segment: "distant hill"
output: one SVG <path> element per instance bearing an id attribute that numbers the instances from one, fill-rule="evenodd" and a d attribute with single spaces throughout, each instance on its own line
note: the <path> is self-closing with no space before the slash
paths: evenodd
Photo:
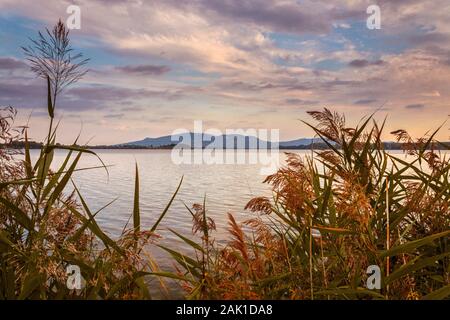
<path id="1" fill-rule="evenodd" d="M 142 140 L 141 140 L 115 145 L 112 147 L 136 147 L 157 148 L 176 145 L 181 142 L 187 147 L 192 143 L 194 142 L 194 139 L 201 142 L 203 139 L 207 140 L 207 139 L 211 140 L 213 136 L 207 134 L 203 134 L 197 133 L 192 133 L 186 132 L 186 133 L 170 136 L 168 135 L 155 138 L 150 138 L 148 137 Z M 203 147 L 208 144 L 209 143 L 203 143 Z"/>
<path id="2" fill-rule="evenodd" d="M 164 136 L 156 138 L 146 138 L 142 140 L 136 141 L 110 146 L 96 146 L 103 148 L 127 148 L 131 149 L 142 148 L 171 148 L 180 143 L 185 148 L 204 148 L 216 141 L 223 141 L 216 145 L 221 145 L 225 148 L 246 149 L 271 148 L 271 142 L 267 142 L 259 139 L 253 136 L 231 135 L 211 136 L 213 135 L 203 134 L 203 142 L 201 133 L 195 133 L 187 132 L 173 136 Z M 326 149 L 329 147 L 319 138 L 301 138 L 296 140 L 282 141 L 278 144 L 279 149 Z M 383 142 L 385 150 L 401 150 L 404 144 L 390 141 Z M 449 146 L 450 142 L 442 142 L 443 146 L 438 144 L 432 146 L 436 149 L 447 150 L 443 145 Z M 194 137 L 203 144 L 194 147 Z"/>
<path id="3" fill-rule="evenodd" d="M 249 149 L 261 147 L 271 147 L 271 142 L 264 141 L 253 136 L 236 135 L 228 135 L 214 136 L 206 134 L 203 134 L 203 142 L 202 139 L 202 134 L 198 133 L 190 133 L 186 133 L 173 136 L 164 136 L 156 138 L 146 138 L 142 140 L 134 141 L 116 145 L 113 147 L 134 147 L 157 148 L 178 144 L 180 142 L 186 147 L 200 148 L 200 145 L 194 146 L 194 139 L 198 139 L 198 141 L 202 142 L 202 148 L 206 147 L 212 143 L 216 143 L 216 146 L 221 145 L 225 148 L 233 148 L 240 149 L 242 148 Z M 285 148 L 298 147 L 311 145 L 312 143 L 317 144 L 322 142 L 320 138 L 303 138 L 294 140 L 279 142 L 279 148 Z"/>
<path id="4" fill-rule="evenodd" d="M 112 145 L 106 145 L 84 146 L 90 149 L 171 149 L 181 141 L 184 148 L 191 148 L 194 137 L 193 133 L 187 133 L 174 136 L 173 140 L 170 135 L 157 138 L 146 138 L 142 140 L 120 144 Z M 204 135 L 204 139 L 210 141 L 204 141 L 202 147 L 206 147 L 217 139 L 221 140 L 223 148 L 250 149 L 255 149 L 259 147 L 266 147 L 265 143 L 269 149 L 271 144 L 255 137 L 238 135 L 218 136 Z M 304 150 L 316 149 L 317 150 L 330 148 L 320 138 L 303 138 L 301 139 L 279 142 L 279 149 Z M 405 146 L 401 143 L 387 141 L 383 142 L 384 150 L 400 150 Z M 0 144 L 0 148 L 24 149 L 24 141 L 15 141 L 9 144 Z M 439 144 L 433 144 L 432 148 L 436 150 L 450 150 L 450 141 Z M 42 143 L 33 141 L 29 141 L 30 149 L 41 149 Z M 195 135 L 201 143 L 201 133 Z M 65 146 L 58 143 L 57 146 Z M 227 147 L 227 140 L 230 145 Z M 239 140 L 240 144 L 237 143 Z"/>
<path id="5" fill-rule="evenodd" d="M 158 148 L 170 145 L 181 145 L 186 148 L 204 148 L 213 143 L 216 147 L 243 149 L 251 149 L 266 146 L 270 147 L 272 143 L 264 141 L 252 136 L 237 135 L 226 135 L 214 136 L 206 134 L 187 132 L 186 133 L 170 136 L 164 136 L 156 138 L 146 138 L 142 140 L 124 143 L 124 144 L 115 145 L 114 147 L 126 147 L 135 146 L 151 148 Z"/>
<path id="6" fill-rule="evenodd" d="M 279 144 L 280 148 L 285 148 L 294 147 L 305 146 L 313 144 L 316 144 L 323 143 L 322 139 L 318 138 L 303 138 L 299 139 L 281 142 Z"/>

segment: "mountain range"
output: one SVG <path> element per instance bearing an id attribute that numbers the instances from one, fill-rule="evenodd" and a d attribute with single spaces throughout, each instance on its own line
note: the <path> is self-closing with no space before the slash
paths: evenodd
<path id="1" fill-rule="evenodd" d="M 215 136 L 203 133 L 197 133 L 188 132 L 171 136 L 168 135 L 155 138 L 148 137 L 144 139 L 136 141 L 128 142 L 116 145 L 113 147 L 133 147 L 158 148 L 173 145 L 181 145 L 186 148 L 204 148 L 211 144 L 214 144 L 216 148 L 246 149 L 269 148 L 272 146 L 272 142 L 263 140 L 253 136 L 234 134 Z M 319 143 L 323 141 L 319 138 L 301 138 L 299 139 L 279 142 L 278 145 L 281 148 L 290 148 L 309 145 L 313 143 Z"/>

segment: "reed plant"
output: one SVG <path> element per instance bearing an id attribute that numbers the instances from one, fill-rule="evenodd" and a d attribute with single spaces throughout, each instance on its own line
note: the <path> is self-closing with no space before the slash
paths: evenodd
<path id="1" fill-rule="evenodd" d="M 358 127 L 348 127 L 344 116 L 325 109 L 309 113 L 317 123 L 308 125 L 328 146 L 328 150 L 317 151 L 304 157 L 291 153 L 287 153 L 287 164 L 265 180 L 273 190 L 273 198 L 259 197 L 251 200 L 245 208 L 257 214 L 240 226 L 230 214 L 229 240 L 225 246 L 218 246 L 209 241 L 200 245 L 181 237 L 202 256 L 208 248 L 210 262 L 206 263 L 204 259 L 186 259 L 178 253 L 172 254 L 184 269 L 177 276 L 184 278 L 184 285 L 191 297 L 238 299 L 442 299 L 450 297 L 450 166 L 447 154 L 434 150 L 441 143 L 434 138 L 439 129 L 428 136 L 414 140 L 403 129 L 391 133 L 404 145 L 406 157 L 385 151 L 381 138 L 385 122 L 380 125 L 369 115 Z M 381 289 L 369 289 L 367 283 L 369 266 L 379 267 Z M 208 229 L 204 227 L 203 240 Z"/>
<path id="2" fill-rule="evenodd" d="M 24 50 L 32 66 L 32 70 L 47 83 L 47 105 L 50 122 L 48 134 L 36 160 L 32 161 L 26 127 L 16 128 L 13 124 L 15 111 L 12 107 L 1 109 L 0 126 L 0 142 L 3 146 L 0 150 L 0 299 L 150 299 L 151 295 L 145 277 L 159 270 L 146 249 L 157 241 L 157 227 L 168 210 L 178 190 L 174 194 L 163 212 L 151 228 L 143 230 L 140 224 L 138 169 L 137 165 L 133 211 L 129 214 L 134 224 L 125 226 L 118 239 L 113 239 L 102 230 L 94 217 L 112 202 L 95 212 L 91 211 L 72 178 L 77 171 L 107 168 L 99 158 L 99 167 L 80 168 L 79 163 L 82 156 L 88 154 L 97 155 L 92 151 L 78 144 L 78 137 L 71 146 L 62 146 L 56 143 L 58 125 L 54 125 L 56 102 L 63 88 L 79 80 L 87 71 L 82 68 L 86 62 L 80 54 L 73 54 L 69 39 L 69 32 L 61 21 L 53 29 L 40 34 L 37 40 L 32 40 L 32 45 Z M 79 267 L 83 281 L 81 287 L 72 287 L 67 281 L 72 275 L 66 272 L 73 266 Z M 23 139 L 25 147 L 23 153 L 18 154 L 7 147 L 11 142 Z M 63 162 L 57 167 L 52 159 L 59 149 L 67 153 Z"/>

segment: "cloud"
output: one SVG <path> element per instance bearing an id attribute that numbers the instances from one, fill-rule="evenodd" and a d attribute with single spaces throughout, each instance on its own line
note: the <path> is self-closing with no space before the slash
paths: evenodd
<path id="1" fill-rule="evenodd" d="M 46 93 L 45 86 L 39 82 L 33 81 L 34 82 L 14 83 L 7 82 L 9 83 L 0 82 L 0 105 L 11 105 L 17 108 L 32 108 L 41 107 L 42 105 L 41 101 L 45 100 Z"/>
<path id="2" fill-rule="evenodd" d="M 405 108 L 407 109 L 420 110 L 425 108 L 426 106 L 423 104 L 409 104 L 411 105 L 406 105 Z"/>
<path id="3" fill-rule="evenodd" d="M 170 101 L 174 101 L 184 96 L 183 90 L 168 90 L 130 89 L 131 88 L 100 85 L 86 85 L 75 87 L 62 92 L 57 105 L 57 110 L 76 111 L 98 110 L 118 106 L 124 101 L 130 104 L 134 101 L 153 99 L 160 99 Z M 28 109 L 37 108 L 43 108 L 42 101 L 46 100 L 46 88 L 44 83 L 38 80 L 26 83 L 6 83 L 0 82 L 0 105 L 11 105 L 18 108 L 24 108 Z M 126 107 L 122 110 L 133 111 L 141 110 L 136 107 Z"/>
<path id="4" fill-rule="evenodd" d="M 318 101 L 308 100 L 299 99 L 295 98 L 288 98 L 290 99 L 286 99 L 284 102 L 289 105 L 314 105 L 318 103 Z"/>
<path id="5" fill-rule="evenodd" d="M 163 91 L 144 89 L 139 89 L 110 86 L 96 86 L 86 86 L 74 88 L 67 91 L 68 96 L 75 99 L 85 99 L 89 101 L 103 101 L 108 102 L 112 101 L 119 102 L 128 99 L 153 98 L 178 99 L 183 95 L 179 90 L 161 90 Z"/>
<path id="6" fill-rule="evenodd" d="M 310 1 L 306 1 L 301 4 L 295 2 L 279 1 L 264 2 L 263 4 L 257 0 L 231 0 L 227 1 L 219 0 L 205 0 L 200 1 L 202 8 L 213 12 L 223 17 L 223 16 L 244 22 L 266 27 L 272 31 L 294 33 L 298 34 L 305 33 L 322 33 L 329 30 L 331 26 L 325 10 L 317 10 L 317 7 L 311 4 Z"/>
<path id="7" fill-rule="evenodd" d="M 448 43 L 450 39 L 450 35 L 448 34 L 434 32 L 432 33 L 422 33 L 410 35 L 408 38 L 408 40 L 411 44 L 416 45 L 428 45 L 437 44 Z"/>
<path id="8" fill-rule="evenodd" d="M 337 78 L 332 80 L 322 82 L 316 85 L 320 86 L 320 88 L 325 89 L 334 89 L 334 88 L 339 86 L 340 90 L 345 90 L 341 88 L 344 87 L 350 87 L 354 88 L 363 84 L 362 81 L 358 80 L 342 80 Z"/>
<path id="9" fill-rule="evenodd" d="M 123 113 L 119 113 L 117 114 L 108 114 L 104 116 L 104 118 L 111 119 L 120 119 L 124 117 L 124 114 Z"/>
<path id="10" fill-rule="evenodd" d="M 26 69 L 27 67 L 27 65 L 23 62 L 19 60 L 14 58 L 4 57 L 0 57 L 0 70 L 5 70 L 9 71 Z"/>
<path id="11" fill-rule="evenodd" d="M 128 112 L 137 112 L 145 110 L 141 107 L 132 106 L 130 107 L 125 107 L 121 109 L 121 111 Z"/>
<path id="12" fill-rule="evenodd" d="M 354 102 L 353 103 L 353 104 L 358 105 L 365 105 L 374 103 L 378 101 L 379 100 L 373 99 L 360 99 L 362 100 L 358 100 Z"/>
<path id="13" fill-rule="evenodd" d="M 385 64 L 386 62 L 382 60 L 368 61 L 370 60 L 362 59 L 354 59 L 356 60 L 352 60 L 348 65 L 351 67 L 356 68 L 363 68 L 371 66 L 381 66 Z"/>
<path id="14" fill-rule="evenodd" d="M 126 66 L 116 67 L 115 69 L 127 74 L 144 75 L 146 76 L 151 75 L 162 75 L 166 73 L 170 72 L 171 68 L 167 66 L 149 65 L 130 65 Z"/>
<path id="15" fill-rule="evenodd" d="M 75 31 L 74 46 L 92 57 L 90 67 L 98 72 L 88 74 L 85 79 L 62 94 L 58 108 L 71 111 L 102 110 L 91 114 L 94 120 L 126 114 L 121 120 L 139 135 L 146 127 L 138 125 L 145 116 L 154 117 L 156 106 L 164 108 L 163 114 L 175 118 L 157 128 L 165 132 L 167 127 L 178 121 L 182 110 L 196 118 L 220 119 L 219 123 L 233 123 L 237 113 L 249 123 L 253 120 L 245 114 L 261 110 L 259 121 L 267 126 L 275 124 L 294 133 L 292 120 L 300 108 L 295 107 L 319 102 L 338 111 L 344 111 L 352 121 L 379 102 L 388 101 L 393 121 L 399 124 L 425 107 L 431 114 L 421 112 L 421 129 L 431 123 L 434 110 L 445 108 L 450 95 L 448 80 L 450 76 L 450 26 L 448 22 L 449 0 L 407 0 L 401 1 L 379 0 L 382 11 L 382 32 L 372 32 L 365 29 L 367 0 L 338 0 L 334 2 L 323 0 L 150 0 L 112 0 L 79 1 L 83 14 L 82 29 Z M 12 73 L 8 80 L 0 79 L 0 101 L 45 109 L 45 88 L 31 81 L 31 72 L 21 72 L 20 60 L 4 57 L 0 61 L 0 74 Z M 20 28 L 27 23 L 26 16 L 42 25 L 51 26 L 57 16 L 64 16 L 68 1 L 49 0 L 41 3 L 20 0 L 0 0 L 0 12 L 22 17 L 16 21 Z M 422 107 L 404 107 L 417 101 L 422 102 Z M 266 117 L 264 111 L 270 109 L 279 110 Z M 15 49 L 12 40 L 4 53 Z M 36 31 L 28 28 L 33 37 Z"/>

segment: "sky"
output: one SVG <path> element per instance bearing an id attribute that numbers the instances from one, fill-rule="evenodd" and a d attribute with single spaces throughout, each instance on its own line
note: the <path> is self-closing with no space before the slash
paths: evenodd
<path id="1" fill-rule="evenodd" d="M 81 142 L 93 144 L 113 144 L 170 134 L 177 129 L 193 130 L 194 120 L 202 120 L 205 129 L 279 129 L 281 141 L 312 136 L 312 132 L 301 120 L 311 121 L 306 112 L 325 108 L 345 114 L 349 126 L 356 126 L 361 118 L 375 112 L 375 118 L 381 120 L 387 117 L 385 140 L 393 140 L 389 132 L 398 129 L 408 130 L 412 136 L 419 137 L 436 128 L 449 118 L 450 110 L 450 0 L 377 0 L 298 1 L 292 0 L 102 0 L 58 1 L 0 0 L 0 106 L 12 105 L 20 112 L 16 124 L 29 123 L 31 137 L 39 142 L 44 138 L 48 129 L 45 82 L 31 73 L 20 47 L 28 45 L 38 32 L 52 27 L 60 18 L 64 23 L 70 15 L 66 12 L 68 5 L 78 5 L 81 10 L 81 29 L 71 31 L 72 47 L 89 59 L 89 73 L 80 81 L 62 92 L 57 107 L 56 115 L 61 121 L 57 139 L 63 143 L 71 143 L 81 131 Z M 381 30 L 367 29 L 367 6 L 377 4 L 381 11 Z M 443 140 L 449 140 L 448 122 L 437 137 Z"/>

